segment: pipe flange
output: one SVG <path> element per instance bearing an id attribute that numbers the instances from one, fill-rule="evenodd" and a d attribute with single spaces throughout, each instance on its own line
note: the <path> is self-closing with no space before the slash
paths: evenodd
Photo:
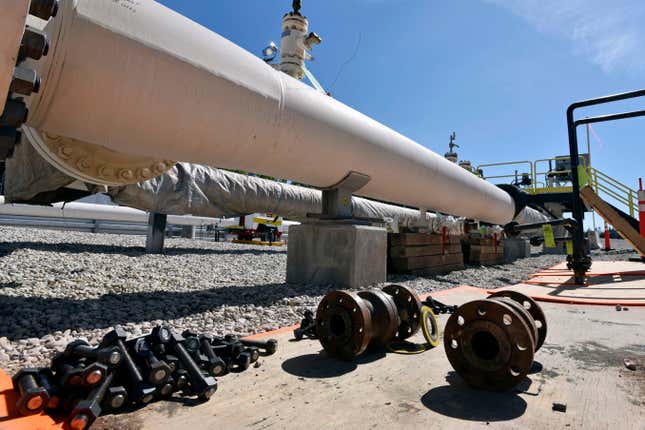
<path id="1" fill-rule="evenodd" d="M 411 289 L 405 286 L 392 284 L 383 288 L 383 291 L 392 297 L 396 305 L 400 320 L 400 324 L 394 340 L 402 341 L 416 334 L 420 328 L 421 324 L 422 304 L 418 295 Z"/>
<path id="2" fill-rule="evenodd" d="M 537 329 L 537 334 L 536 351 L 539 350 L 544 343 L 547 335 L 547 324 L 545 315 L 539 304 L 532 298 L 522 293 L 511 290 L 497 291 L 487 298 L 503 297 L 507 297 L 520 304 L 531 316 Z"/>
<path id="3" fill-rule="evenodd" d="M 529 328 L 529 332 L 532 338 L 534 345 L 537 345 L 538 335 L 537 327 L 533 318 L 523 306 L 519 303 L 507 297 L 501 297 L 498 296 L 494 297 L 488 297 L 488 299 L 493 300 L 499 301 L 508 305 L 511 306 L 527 325 Z"/>
<path id="4" fill-rule="evenodd" d="M 30 127 L 23 126 L 23 133 L 41 156 L 62 172 L 79 180 L 99 185 L 112 186 L 120 186 L 138 183 L 163 174 L 175 165 L 175 161 L 155 159 L 151 157 L 137 156 L 117 152 L 101 146 L 88 143 L 66 137 L 58 136 L 38 131 Z"/>
<path id="5" fill-rule="evenodd" d="M 535 346 L 529 327 L 512 307 L 500 301 L 486 299 L 473 301 L 462 305 L 449 319 L 444 330 L 444 343 L 446 354 L 455 371 L 470 385 L 477 388 L 495 391 L 505 391 L 517 385 L 528 373 L 533 362 Z"/>
<path id="6" fill-rule="evenodd" d="M 357 293 L 359 297 L 368 302 L 368 308 L 371 308 L 372 330 L 372 338 L 370 342 L 380 345 L 385 345 L 391 342 L 396 336 L 400 321 L 396 305 L 392 297 L 380 290 L 365 290 Z"/>
<path id="7" fill-rule="evenodd" d="M 342 291 L 332 291 L 324 297 L 317 308 L 316 317 L 316 333 L 325 351 L 331 355 L 336 356 L 344 360 L 350 360 L 364 352 L 372 337 L 372 323 L 370 311 L 366 302 L 354 292 Z"/>

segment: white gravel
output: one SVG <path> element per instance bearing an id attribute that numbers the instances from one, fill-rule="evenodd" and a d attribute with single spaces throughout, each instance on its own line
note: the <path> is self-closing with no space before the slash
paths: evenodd
<path id="1" fill-rule="evenodd" d="M 180 330 L 189 329 L 197 332 L 246 334 L 269 330 L 298 323 L 305 308 L 315 308 L 322 296 L 334 287 L 327 285 L 294 285 L 285 283 L 286 249 L 167 238 L 165 255 L 148 255 L 144 253 L 145 238 L 141 236 L 95 234 L 6 227 L 0 227 L 0 367 L 11 374 L 23 366 L 46 366 L 53 352 L 61 349 L 74 338 L 83 338 L 94 343 L 113 325 L 120 324 L 133 336 L 147 332 L 152 326 L 165 322 Z M 423 292 L 453 287 L 460 284 L 487 287 L 495 287 L 520 281 L 540 268 L 551 266 L 563 260 L 562 256 L 541 255 L 502 266 L 469 269 L 431 278 L 392 276 L 388 281 L 403 283 Z M 630 254 L 618 254 L 622 259 Z"/>

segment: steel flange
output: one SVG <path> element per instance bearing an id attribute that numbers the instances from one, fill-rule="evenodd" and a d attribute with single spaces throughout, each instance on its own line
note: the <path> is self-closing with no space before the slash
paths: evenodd
<path id="1" fill-rule="evenodd" d="M 469 302 L 460 307 L 448 320 L 444 333 L 444 344 L 447 356 L 451 364 L 458 374 L 470 385 L 477 388 L 495 391 L 505 391 L 517 385 L 527 374 L 533 361 L 535 346 L 531 330 L 524 320 L 513 307 L 501 301 L 487 299 Z"/>
<path id="2" fill-rule="evenodd" d="M 316 317 L 316 333 L 325 351 L 344 360 L 350 360 L 365 351 L 371 340 L 373 335 L 371 312 L 365 300 L 355 293 L 341 290 L 331 292 L 324 297 L 317 308 Z"/>
<path id="3" fill-rule="evenodd" d="M 400 320 L 395 303 L 392 297 L 380 290 L 368 290 L 357 293 L 358 296 L 365 300 L 370 311 L 372 324 L 372 336 L 370 342 L 379 345 L 384 345 L 392 341 L 396 335 L 399 327 Z"/>
<path id="4" fill-rule="evenodd" d="M 502 291 L 499 291 L 489 296 L 489 298 L 502 297 L 507 297 L 520 304 L 531 316 L 537 329 L 537 334 L 536 351 L 539 350 L 544 343 L 547 335 L 547 324 L 545 315 L 539 304 L 532 298 L 520 292 L 509 290 Z"/>
<path id="5" fill-rule="evenodd" d="M 536 347 L 538 335 L 537 328 L 534 321 L 532 317 L 524 307 L 519 303 L 507 297 L 489 297 L 488 299 L 502 302 L 512 307 L 527 325 L 534 344 Z"/>
<path id="6" fill-rule="evenodd" d="M 400 341 L 404 340 L 412 336 L 418 332 L 421 326 L 422 304 L 418 295 L 411 289 L 407 287 L 393 284 L 383 288 L 383 291 L 392 297 L 396 306 L 400 320 L 400 324 L 396 333 L 395 340 Z"/>

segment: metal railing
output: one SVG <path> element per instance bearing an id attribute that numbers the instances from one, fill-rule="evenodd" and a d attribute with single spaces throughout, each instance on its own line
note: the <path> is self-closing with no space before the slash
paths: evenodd
<path id="1" fill-rule="evenodd" d="M 530 175 L 530 177 L 533 183 L 535 182 L 532 172 L 533 172 L 533 162 L 526 160 L 521 161 L 516 161 L 484 164 L 477 166 L 476 170 L 478 171 L 481 169 L 486 168 L 508 166 L 514 166 L 521 167 L 525 170 L 528 166 L 528 171 L 524 170 L 524 171 L 516 169 L 514 173 L 510 174 L 494 175 L 489 176 L 484 173 L 483 178 L 488 180 L 493 179 L 512 179 L 515 181 L 522 178 L 522 176 L 526 174 Z"/>
<path id="2" fill-rule="evenodd" d="M 482 169 L 484 173 L 483 178 L 498 183 L 503 179 L 507 183 L 519 184 L 523 176 L 528 175 L 532 184 L 521 186 L 524 191 L 533 194 L 563 192 L 571 192 L 573 188 L 571 183 L 572 169 L 558 170 L 552 170 L 552 163 L 557 164 L 557 160 L 569 160 L 569 156 L 562 156 L 535 160 L 531 162 L 526 160 L 484 164 L 477 166 L 477 170 Z M 631 216 L 636 217 L 638 210 L 638 198 L 635 190 L 593 167 L 587 166 L 586 159 L 582 158 L 580 163 L 586 171 L 589 178 L 589 183 L 596 193 L 611 198 L 613 202 Z M 510 167 L 514 167 L 514 172 L 510 173 L 487 175 L 485 171 L 491 168 Z M 550 163 L 547 171 L 541 166 L 546 163 Z M 544 177 L 544 182 L 538 179 Z"/>
<path id="3" fill-rule="evenodd" d="M 592 167 L 589 171 L 591 185 L 597 194 L 601 195 L 603 193 L 611 198 L 628 210 L 625 212 L 635 219 L 638 212 L 638 199 L 637 192 L 628 186 Z"/>

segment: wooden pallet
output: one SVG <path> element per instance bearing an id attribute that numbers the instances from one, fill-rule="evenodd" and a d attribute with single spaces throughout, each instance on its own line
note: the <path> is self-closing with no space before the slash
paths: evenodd
<path id="1" fill-rule="evenodd" d="M 467 241 L 468 252 L 464 253 L 467 257 L 467 263 L 474 265 L 489 265 L 504 264 L 504 248 L 502 242 L 495 245 L 492 239 L 476 239 Z"/>
<path id="2" fill-rule="evenodd" d="M 450 236 L 444 237 L 439 234 L 411 233 L 389 234 L 388 267 L 389 272 L 412 274 L 423 276 L 444 273 L 464 268 L 462 251 L 459 236 Z"/>

